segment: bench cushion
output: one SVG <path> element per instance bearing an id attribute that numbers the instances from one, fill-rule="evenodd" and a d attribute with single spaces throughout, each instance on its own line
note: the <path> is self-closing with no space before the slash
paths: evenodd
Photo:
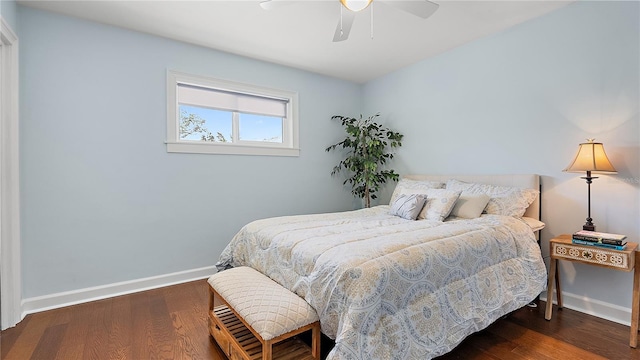
<path id="1" fill-rule="evenodd" d="M 238 267 L 222 271 L 211 276 L 207 281 L 216 291 L 255 331 L 259 333 L 263 340 L 269 340 L 319 320 L 317 313 L 304 299 L 286 289 L 268 277 L 249 267 Z"/>

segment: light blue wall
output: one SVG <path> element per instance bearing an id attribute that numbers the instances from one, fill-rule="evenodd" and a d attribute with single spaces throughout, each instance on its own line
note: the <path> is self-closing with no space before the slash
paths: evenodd
<path id="1" fill-rule="evenodd" d="M 13 31 L 17 33 L 17 3 L 13 0 L 0 0 L 0 14 L 2 17 L 12 29 Z"/>
<path id="2" fill-rule="evenodd" d="M 548 255 L 548 240 L 553 236 L 579 230 L 586 219 L 586 184 L 581 175 L 561 172 L 572 159 L 579 143 L 593 137 L 604 143 L 606 151 L 619 173 L 595 179 L 592 188 L 592 215 L 598 230 L 627 234 L 633 242 L 640 240 L 640 124 L 639 116 L 640 11 L 638 2 L 588 2 L 575 3 L 550 14 L 405 68 L 366 84 L 364 91 L 364 113 L 381 112 L 389 125 L 406 134 L 403 148 L 397 158 L 400 173 L 537 173 L 543 176 L 543 219 L 548 225 L 542 236 L 544 253 Z M 573 264 L 563 263 L 563 290 L 577 296 L 630 307 L 632 274 Z"/>
<path id="3" fill-rule="evenodd" d="M 21 159 L 23 283 L 25 298 L 187 270 L 213 265 L 224 247 L 241 227 L 251 220 L 271 216 L 352 209 L 352 199 L 339 180 L 330 177 L 330 170 L 339 160 L 338 155 L 325 153 L 324 148 L 341 137 L 342 128 L 329 118 L 336 114 L 357 114 L 361 107 L 361 86 L 356 84 L 173 41 L 20 6 L 21 48 Z M 299 92 L 301 157 L 266 157 L 181 154 L 166 153 L 166 73 L 168 69 Z"/>

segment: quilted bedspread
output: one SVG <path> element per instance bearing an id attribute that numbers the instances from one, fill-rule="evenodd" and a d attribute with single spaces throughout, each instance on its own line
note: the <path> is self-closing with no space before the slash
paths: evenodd
<path id="1" fill-rule="evenodd" d="M 389 215 L 387 206 L 337 213 L 280 217 L 254 221 L 242 228 L 223 251 L 217 266 L 251 266 L 305 299 L 319 314 L 323 333 L 335 340 L 335 346 L 327 359 L 429 359 L 448 352 L 470 334 L 486 327 L 500 317 L 527 304 L 543 290 L 546 282 L 546 269 L 531 229 L 521 219 L 495 215 L 484 215 L 477 219 L 440 222 L 426 220 L 412 221 Z"/>

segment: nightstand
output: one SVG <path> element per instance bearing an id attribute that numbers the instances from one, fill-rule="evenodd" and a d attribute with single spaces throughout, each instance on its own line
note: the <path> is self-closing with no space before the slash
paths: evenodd
<path id="1" fill-rule="evenodd" d="M 634 348 L 637 346 L 640 302 L 640 252 L 635 251 L 638 247 L 637 243 L 628 242 L 625 250 L 617 250 L 587 245 L 573 244 L 571 235 L 561 235 L 550 240 L 550 266 L 547 291 L 547 301 L 545 315 L 545 320 L 550 320 L 552 315 L 553 286 L 556 285 L 557 303 L 560 310 L 562 307 L 562 299 L 559 275 L 557 265 L 557 260 L 566 260 L 628 272 L 634 269 L 634 274 L 630 338 L 630 346 Z"/>

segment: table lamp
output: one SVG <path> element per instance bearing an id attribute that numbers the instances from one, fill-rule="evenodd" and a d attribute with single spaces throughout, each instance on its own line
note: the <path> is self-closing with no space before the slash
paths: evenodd
<path id="1" fill-rule="evenodd" d="M 581 178 L 586 180 L 588 188 L 588 217 L 586 218 L 586 222 L 583 226 L 583 230 L 595 231 L 595 226 L 592 221 L 590 210 L 591 205 L 590 198 L 590 187 L 592 180 L 598 178 L 591 176 L 591 172 L 602 173 L 609 173 L 613 174 L 617 173 L 615 169 L 609 160 L 604 150 L 603 144 L 601 143 L 594 142 L 595 139 L 587 139 L 587 142 L 579 144 L 579 148 L 572 162 L 562 171 L 571 172 L 586 172 L 586 176 Z"/>

